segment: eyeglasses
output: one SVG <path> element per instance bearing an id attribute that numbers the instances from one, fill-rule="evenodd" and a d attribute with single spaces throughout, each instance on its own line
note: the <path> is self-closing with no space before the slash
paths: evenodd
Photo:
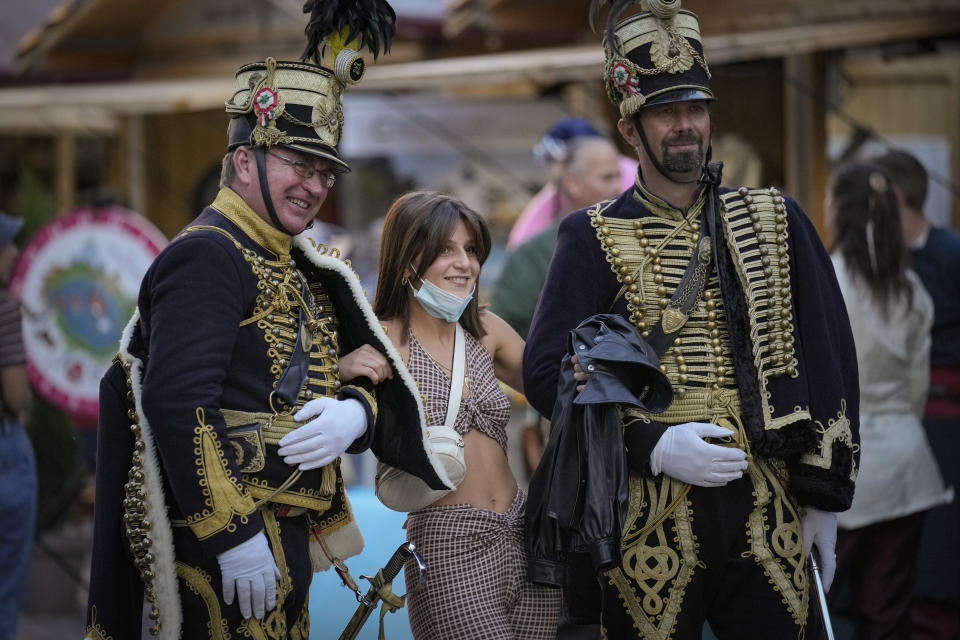
<path id="1" fill-rule="evenodd" d="M 336 174 L 328 169 L 319 170 L 314 168 L 303 162 L 285 157 L 273 151 L 267 151 L 268 154 L 277 158 L 289 165 L 294 171 L 298 175 L 306 180 L 310 179 L 316 174 L 320 174 L 321 180 L 328 189 L 333 187 L 336 181 Z"/>

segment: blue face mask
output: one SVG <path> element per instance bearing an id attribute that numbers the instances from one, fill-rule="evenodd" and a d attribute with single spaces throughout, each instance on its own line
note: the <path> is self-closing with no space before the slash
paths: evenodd
<path id="1" fill-rule="evenodd" d="M 421 283 L 419 290 L 415 289 L 410 285 L 414 292 L 414 296 L 422 307 L 432 316 L 451 322 L 457 322 L 473 297 L 473 293 L 476 289 L 476 284 L 472 292 L 463 298 L 444 290 L 427 280 L 420 277 Z"/>

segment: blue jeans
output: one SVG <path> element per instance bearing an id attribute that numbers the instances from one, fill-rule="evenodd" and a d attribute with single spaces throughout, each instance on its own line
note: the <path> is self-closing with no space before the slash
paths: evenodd
<path id="1" fill-rule="evenodd" d="M 29 572 L 37 505 L 37 478 L 34 452 L 30 441 L 21 423 L 13 418 L 0 419 L 0 621 L 0 640 L 13 640 L 16 634 L 16 625 L 21 604 L 25 595 Z"/>

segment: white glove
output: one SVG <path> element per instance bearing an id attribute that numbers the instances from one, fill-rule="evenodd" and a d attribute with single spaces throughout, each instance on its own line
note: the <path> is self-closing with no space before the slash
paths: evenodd
<path id="1" fill-rule="evenodd" d="M 716 487 L 725 485 L 732 480 L 740 478 L 747 467 L 746 454 L 742 449 L 707 443 L 703 437 L 730 437 L 734 431 L 709 423 L 690 422 L 668 427 L 657 443 L 650 456 L 651 469 L 656 476 L 661 472 L 689 484 L 705 487 Z"/>
<path id="2" fill-rule="evenodd" d="M 222 577 L 223 596 L 225 604 L 232 605 L 235 591 L 243 618 L 251 618 L 251 613 L 258 619 L 262 619 L 266 611 L 274 609 L 276 602 L 276 585 L 280 575 L 265 534 L 261 531 L 257 535 L 242 543 L 217 555 Z"/>
<path id="3" fill-rule="evenodd" d="M 807 506 L 801 520 L 804 550 L 804 558 L 810 553 L 813 546 L 816 545 L 823 588 L 825 592 L 829 590 L 835 574 L 836 566 L 837 514 L 833 512 L 823 511 Z"/>
<path id="4" fill-rule="evenodd" d="M 299 465 L 299 469 L 306 470 L 326 466 L 345 452 L 352 442 L 361 436 L 367 430 L 367 420 L 365 408 L 357 399 L 349 398 L 341 401 L 327 396 L 310 400 L 293 418 L 298 421 L 311 420 L 279 439 L 279 454 L 289 466 Z"/>

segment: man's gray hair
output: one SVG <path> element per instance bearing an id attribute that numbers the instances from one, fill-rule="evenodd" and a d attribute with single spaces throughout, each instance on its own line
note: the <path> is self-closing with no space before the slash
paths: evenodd
<path id="1" fill-rule="evenodd" d="M 222 188 L 232 186 L 236 173 L 234 163 L 234 159 L 235 149 L 227 152 L 223 159 L 219 186 Z"/>

